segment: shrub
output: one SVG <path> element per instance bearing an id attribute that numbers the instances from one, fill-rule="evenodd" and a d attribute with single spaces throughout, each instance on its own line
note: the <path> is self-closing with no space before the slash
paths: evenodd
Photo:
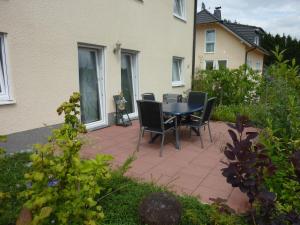
<path id="1" fill-rule="evenodd" d="M 79 105 L 80 95 L 75 92 L 70 98 L 68 102 L 65 102 L 57 109 L 58 115 L 65 114 L 65 123 L 58 129 L 53 131 L 53 135 L 49 139 L 49 143 L 42 145 L 35 145 L 36 152 L 31 155 L 32 165 L 32 170 L 25 175 L 29 188 L 21 194 L 26 198 L 25 207 L 31 210 L 33 217 L 32 224 L 84 224 L 89 225 L 98 224 L 102 220 L 104 216 L 102 208 L 97 198 L 103 191 L 103 183 L 110 178 L 108 163 L 111 158 L 110 156 L 98 155 L 95 159 L 80 161 L 79 153 L 82 143 L 78 137 L 79 134 L 86 132 L 85 126 L 81 124 L 78 118 L 79 112 Z"/>
<path id="2" fill-rule="evenodd" d="M 197 91 L 202 91 L 207 92 L 209 96 L 217 97 L 218 103 L 222 105 L 238 104 L 256 102 L 257 98 L 256 92 L 259 86 L 261 75 L 257 73 L 250 68 L 244 65 L 237 69 L 228 69 L 214 70 L 198 71 L 194 80 L 193 81 L 193 89 Z"/>

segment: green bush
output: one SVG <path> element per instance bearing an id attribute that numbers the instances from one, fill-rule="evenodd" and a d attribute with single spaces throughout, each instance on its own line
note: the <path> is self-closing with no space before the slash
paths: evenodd
<path id="1" fill-rule="evenodd" d="M 268 73 L 262 86 L 263 88 L 261 101 L 266 105 L 268 105 L 267 118 L 267 126 L 261 136 L 261 141 L 266 147 L 272 160 L 277 167 L 277 173 L 267 181 L 268 188 L 277 194 L 277 205 L 280 210 L 284 212 L 289 212 L 293 210 L 300 214 L 300 184 L 297 180 L 296 174 L 290 159 L 291 155 L 295 152 L 300 149 L 300 87 L 299 66 L 296 66 L 294 60 L 291 64 L 288 60 L 283 61 L 283 55 L 284 51 L 280 52 L 278 47 L 274 53 L 277 60 L 277 62 L 269 68 Z"/>
<path id="2" fill-rule="evenodd" d="M 259 86 L 261 75 L 245 65 L 244 65 L 237 69 L 227 69 L 198 71 L 193 81 L 193 90 L 198 91 L 202 91 L 207 92 L 210 97 L 217 97 L 218 104 L 225 105 L 240 104 L 256 102 L 257 100 L 257 90 Z"/>
<path id="3" fill-rule="evenodd" d="M 59 107 L 57 111 L 59 115 L 65 113 L 65 123 L 58 129 L 53 131 L 53 135 L 49 139 L 49 143 L 42 145 L 37 145 L 35 148 L 36 152 L 31 155 L 32 165 L 31 170 L 25 174 L 26 179 L 30 187 L 21 194 L 27 199 L 24 206 L 32 211 L 33 217 L 32 225 L 52 224 L 80 224 L 90 225 L 99 224 L 104 217 L 103 209 L 97 200 L 104 190 L 104 184 L 110 177 L 110 173 L 108 163 L 112 158 L 104 155 L 97 155 L 95 159 L 89 160 L 81 160 L 79 156 L 79 151 L 82 145 L 81 141 L 78 137 L 79 134 L 85 132 L 85 126 L 81 124 L 78 118 L 79 112 L 79 105 L 80 95 L 75 92 L 70 98 L 69 102 L 65 102 Z"/>

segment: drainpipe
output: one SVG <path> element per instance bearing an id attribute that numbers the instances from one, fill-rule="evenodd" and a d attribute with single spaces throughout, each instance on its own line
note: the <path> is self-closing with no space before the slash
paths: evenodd
<path id="1" fill-rule="evenodd" d="M 193 91 L 193 84 L 195 69 L 195 56 L 196 52 L 195 54 L 196 48 L 196 26 L 197 10 L 197 2 L 199 1 L 195 0 L 194 1 L 194 17 L 193 34 L 193 44 L 192 61 L 192 77 L 191 86 Z"/>

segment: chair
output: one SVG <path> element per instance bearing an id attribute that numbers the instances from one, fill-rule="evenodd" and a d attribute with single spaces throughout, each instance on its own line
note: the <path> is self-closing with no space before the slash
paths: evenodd
<path id="1" fill-rule="evenodd" d="M 182 102 L 182 95 L 178 94 L 163 94 L 163 103 L 170 104 L 168 103 L 173 103 Z"/>
<path id="2" fill-rule="evenodd" d="M 141 139 L 144 133 L 145 132 L 149 132 L 152 134 L 159 134 L 163 137 L 161 139 L 160 156 L 162 156 L 165 134 L 168 131 L 176 131 L 177 125 L 176 117 L 172 117 L 165 121 L 164 121 L 163 117 L 162 104 L 161 102 L 158 102 L 146 100 L 138 100 L 137 103 L 138 111 L 140 126 L 140 130 L 138 142 L 137 147 L 137 151 L 139 151 L 139 147 Z"/>
<path id="3" fill-rule="evenodd" d="M 212 137 L 211 133 L 210 124 L 209 124 L 212 112 L 216 98 L 214 97 L 215 98 L 210 98 L 205 105 L 203 113 L 201 117 L 195 116 L 196 115 L 191 115 L 191 119 L 186 125 L 190 127 L 190 137 L 192 133 L 192 128 L 196 129 L 198 131 L 200 138 L 201 142 L 201 146 L 203 149 L 203 142 L 200 130 L 201 128 L 206 126 L 207 124 L 209 132 L 210 140 L 212 143 Z"/>
<path id="4" fill-rule="evenodd" d="M 194 104 L 205 105 L 205 104 L 207 100 L 207 93 L 203 92 L 191 91 L 190 93 L 189 91 L 188 98 L 188 103 L 190 104 Z"/>
<path id="5" fill-rule="evenodd" d="M 142 100 L 146 100 L 155 101 L 155 97 L 153 93 L 143 93 L 142 96 Z"/>

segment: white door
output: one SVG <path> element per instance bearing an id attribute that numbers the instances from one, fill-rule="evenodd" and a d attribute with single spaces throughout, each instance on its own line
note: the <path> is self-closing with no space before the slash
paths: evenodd
<path id="1" fill-rule="evenodd" d="M 137 110 L 136 101 L 138 98 L 138 77 L 137 54 L 124 51 L 122 51 L 121 56 L 121 90 L 123 94 L 123 95 L 127 102 L 126 105 L 126 109 L 128 113 L 131 118 L 136 117 L 137 117 Z"/>
<path id="2" fill-rule="evenodd" d="M 79 80 L 81 99 L 80 103 L 81 107 L 81 121 L 86 125 L 87 129 L 94 129 L 102 126 L 106 124 L 105 104 L 104 87 L 103 53 L 103 49 L 97 49 L 86 47 L 79 47 L 78 51 L 79 59 Z"/>

